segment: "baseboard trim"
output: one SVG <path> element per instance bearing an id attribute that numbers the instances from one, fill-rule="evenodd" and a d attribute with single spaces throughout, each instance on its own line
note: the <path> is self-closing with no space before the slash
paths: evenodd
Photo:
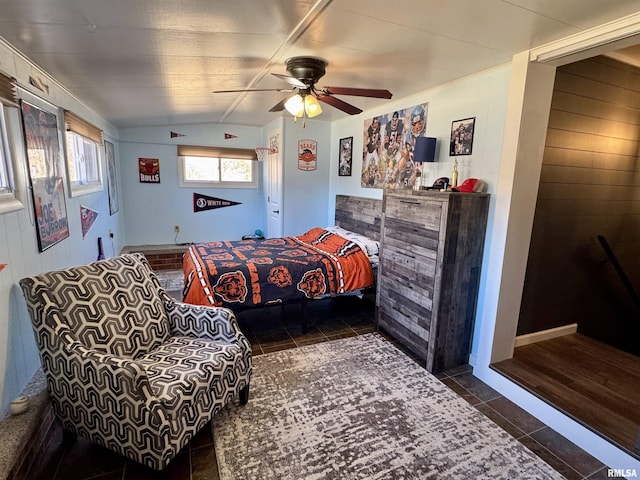
<path id="1" fill-rule="evenodd" d="M 515 337 L 514 347 L 517 347 L 531 344 L 546 340 L 548 340 L 562 336 L 575 333 L 577 332 L 577 323 L 572 324 L 536 332 Z"/>
<path id="2" fill-rule="evenodd" d="M 473 354 L 470 354 L 469 359 L 469 364 L 471 367 L 475 367 L 477 363 L 477 355 Z"/>

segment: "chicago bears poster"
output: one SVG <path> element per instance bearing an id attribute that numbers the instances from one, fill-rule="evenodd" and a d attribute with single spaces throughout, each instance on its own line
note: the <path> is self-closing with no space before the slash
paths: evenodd
<path id="1" fill-rule="evenodd" d="M 34 207 L 39 250 L 44 251 L 69 236 L 69 229 L 64 188 L 62 155 L 58 138 L 57 118 L 55 114 L 37 107 L 21 100 L 21 106 L 26 150 Z"/>
<path id="2" fill-rule="evenodd" d="M 309 171 L 316 170 L 317 166 L 317 142 L 313 140 L 300 140 L 298 143 L 298 167 L 300 170 Z"/>
<path id="3" fill-rule="evenodd" d="M 367 188 L 412 188 L 421 174 L 421 164 L 413 161 L 413 150 L 416 137 L 425 136 L 427 123 L 428 103 L 423 103 L 410 108 L 403 109 L 368 119 L 364 121 L 363 159 L 361 181 L 361 186 Z"/>

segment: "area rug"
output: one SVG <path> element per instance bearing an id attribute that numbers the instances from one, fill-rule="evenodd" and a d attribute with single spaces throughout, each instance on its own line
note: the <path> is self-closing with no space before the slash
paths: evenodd
<path id="1" fill-rule="evenodd" d="M 221 480 L 238 480 L 403 479 L 559 479 L 563 477 L 481 413 L 455 394 L 450 389 L 378 334 L 374 333 L 254 357 L 254 371 L 249 402 L 246 406 L 230 405 L 212 420 L 215 447 Z"/>

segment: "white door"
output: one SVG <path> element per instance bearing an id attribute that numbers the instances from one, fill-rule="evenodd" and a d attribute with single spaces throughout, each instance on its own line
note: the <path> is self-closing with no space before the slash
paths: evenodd
<path id="1" fill-rule="evenodd" d="M 275 149 L 277 152 L 268 154 L 267 159 L 267 202 L 268 226 L 267 238 L 278 238 L 283 236 L 282 189 L 282 151 L 280 131 L 279 130 L 270 135 L 269 142 L 270 147 Z"/>

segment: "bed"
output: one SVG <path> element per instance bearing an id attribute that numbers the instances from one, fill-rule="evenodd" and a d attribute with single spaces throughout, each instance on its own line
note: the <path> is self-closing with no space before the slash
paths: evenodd
<path id="1" fill-rule="evenodd" d="M 339 195 L 336 199 L 335 226 L 314 228 L 301 235 L 283 238 L 209 242 L 191 245 L 183 257 L 183 268 L 185 281 L 183 300 L 188 303 L 206 305 L 222 305 L 237 311 L 247 308 L 272 305 L 323 298 L 330 296 L 353 294 L 374 286 L 379 244 L 381 200 Z"/>

